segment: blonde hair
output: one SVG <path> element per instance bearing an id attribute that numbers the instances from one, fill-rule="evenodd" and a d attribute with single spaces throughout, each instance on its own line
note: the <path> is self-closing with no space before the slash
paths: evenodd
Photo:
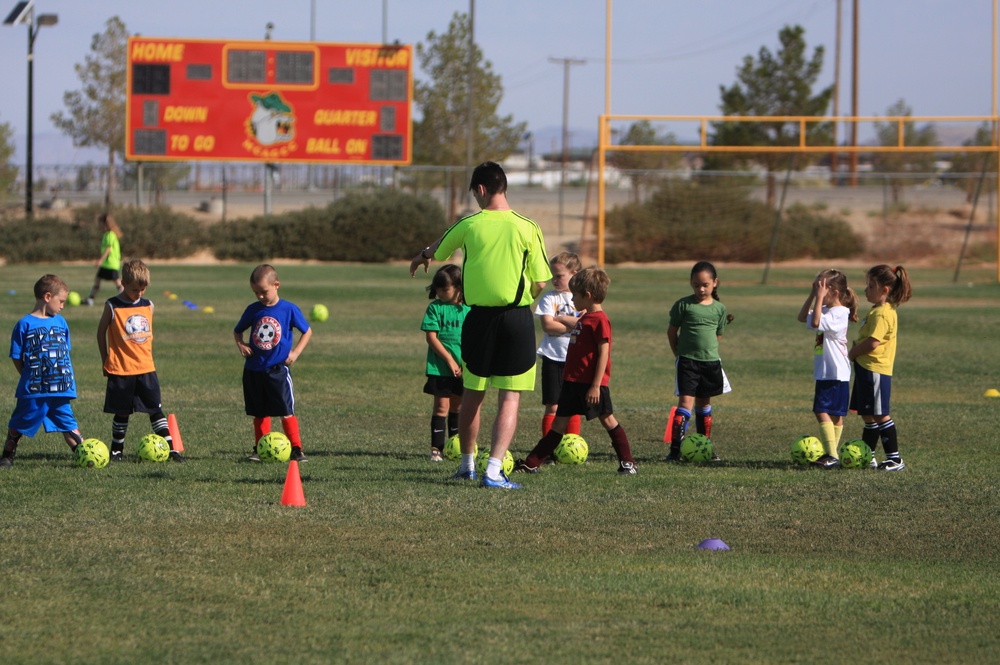
<path id="1" fill-rule="evenodd" d="M 582 266 L 581 260 L 577 254 L 570 252 L 564 251 L 554 256 L 550 261 L 550 266 L 561 265 L 565 267 L 568 272 L 578 272 Z"/>
<path id="2" fill-rule="evenodd" d="M 114 233 L 120 240 L 123 234 L 121 230 L 111 215 L 107 213 L 102 213 L 98 218 L 99 223 L 106 227 L 106 229 Z"/>

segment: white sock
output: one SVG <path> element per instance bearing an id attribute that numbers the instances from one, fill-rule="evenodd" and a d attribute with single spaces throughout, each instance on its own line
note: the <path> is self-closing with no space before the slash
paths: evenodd
<path id="1" fill-rule="evenodd" d="M 460 472 L 464 472 L 473 471 L 475 467 L 475 454 L 467 454 L 463 453 L 459 470 Z"/>
<path id="2" fill-rule="evenodd" d="M 492 480 L 500 480 L 501 476 L 502 460 L 494 457 L 489 457 L 486 470 L 486 476 Z"/>

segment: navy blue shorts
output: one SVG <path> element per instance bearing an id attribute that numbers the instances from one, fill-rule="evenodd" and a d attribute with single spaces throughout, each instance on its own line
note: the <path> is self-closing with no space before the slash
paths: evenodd
<path id="1" fill-rule="evenodd" d="M 850 399 L 850 385 L 848 381 L 828 380 L 816 380 L 813 408 L 813 413 L 823 413 L 834 416 L 843 416 L 848 415 Z"/>
<path id="2" fill-rule="evenodd" d="M 860 416 L 884 416 L 890 414 L 891 381 L 891 375 L 879 374 L 866 369 L 855 363 L 854 368 L 854 384 L 850 402 L 850 410 L 857 412 Z"/>
<path id="3" fill-rule="evenodd" d="M 118 375 L 109 375 L 107 379 L 106 397 L 103 412 L 108 413 L 126 415 L 135 412 L 154 414 L 161 412 L 161 390 L 156 371 L 143 374 L 126 376 Z"/>
<path id="4" fill-rule="evenodd" d="M 271 367 L 264 371 L 243 370 L 243 388 L 246 414 L 254 417 L 287 416 L 294 415 L 294 401 L 292 380 L 289 368 L 282 364 Z"/>
<path id="5" fill-rule="evenodd" d="M 595 404 L 587 404 L 586 395 L 590 385 L 576 382 L 564 381 L 560 395 L 556 415 L 558 417 L 571 417 L 577 415 L 584 415 L 587 420 L 613 414 L 613 407 L 610 392 L 608 386 L 601 386 L 599 390 L 599 402 Z"/>

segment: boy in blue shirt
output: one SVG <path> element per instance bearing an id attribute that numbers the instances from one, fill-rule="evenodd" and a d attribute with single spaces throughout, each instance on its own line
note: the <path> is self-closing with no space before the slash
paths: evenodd
<path id="1" fill-rule="evenodd" d="M 8 468 L 12 466 L 18 444 L 23 435 L 33 437 L 43 424 L 46 432 L 60 431 L 73 452 L 83 439 L 69 401 L 77 397 L 75 379 L 70 356 L 71 345 L 68 324 L 60 314 L 69 292 L 67 285 L 57 276 L 49 274 L 39 279 L 34 286 L 35 304 L 33 310 L 16 322 L 11 335 L 10 356 L 20 376 L 15 395 L 17 403 L 8 425 L 8 431 L 0 462 L 0 468 Z"/>
<path id="2" fill-rule="evenodd" d="M 294 396 L 290 368 L 308 344 L 313 332 L 299 307 L 279 298 L 277 272 L 271 265 L 263 264 L 256 267 L 250 277 L 250 286 L 258 300 L 247 307 L 234 330 L 234 337 L 240 354 L 246 359 L 243 374 L 243 388 L 246 413 L 254 418 L 255 442 L 271 431 L 271 416 L 279 416 L 282 420 L 282 427 L 292 444 L 291 459 L 300 462 L 308 461 L 303 453 L 297 418 L 294 414 Z M 298 329 L 301 334 L 293 346 L 293 329 Z M 255 449 L 247 459 L 260 462 Z M 249 343 L 242 336 L 249 328 L 251 332 Z"/>

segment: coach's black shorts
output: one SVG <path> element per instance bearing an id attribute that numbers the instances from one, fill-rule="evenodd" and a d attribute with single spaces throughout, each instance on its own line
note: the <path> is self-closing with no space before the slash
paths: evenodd
<path id="1" fill-rule="evenodd" d="M 601 386 L 599 390 L 599 402 L 595 404 L 587 404 L 586 395 L 590 385 L 576 382 L 564 381 L 561 392 L 556 413 L 556 417 L 571 417 L 575 415 L 584 415 L 589 420 L 605 415 L 613 415 L 613 407 L 609 387 Z"/>
<path id="2" fill-rule="evenodd" d="M 246 414 L 255 417 L 286 416 L 294 415 L 294 401 L 292 380 L 289 368 L 282 364 L 278 364 L 263 371 L 243 370 L 243 388 Z"/>
<path id="3" fill-rule="evenodd" d="M 427 375 L 427 380 L 423 388 L 423 393 L 439 397 L 444 397 L 459 396 L 463 394 L 464 389 L 461 377 L 432 375 Z"/>
<path id="4" fill-rule="evenodd" d="M 143 374 L 126 376 L 116 375 L 111 375 L 107 377 L 106 397 L 104 407 L 104 413 L 121 414 L 130 414 L 134 412 L 153 414 L 161 412 L 161 390 L 156 371 Z"/>
<path id="5" fill-rule="evenodd" d="M 534 319 L 529 306 L 515 307 L 492 307 L 472 306 L 464 321 L 461 340 L 463 361 L 472 374 L 482 377 L 505 376 L 516 376 L 532 370 L 535 364 L 535 328 Z"/>
<path id="6" fill-rule="evenodd" d="M 721 361 L 698 361 L 683 357 L 678 357 L 676 361 L 676 384 L 677 394 L 705 398 L 723 394 L 724 390 L 723 374 Z"/>

